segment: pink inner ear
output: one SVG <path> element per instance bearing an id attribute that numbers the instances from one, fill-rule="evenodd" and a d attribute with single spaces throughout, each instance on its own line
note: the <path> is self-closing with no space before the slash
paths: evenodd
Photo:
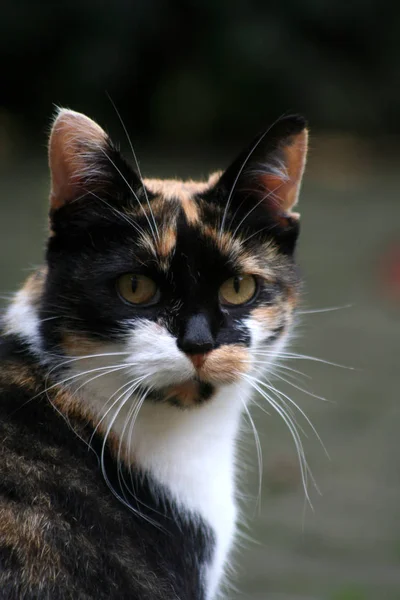
<path id="1" fill-rule="evenodd" d="M 90 170 L 94 171 L 95 167 L 94 163 L 96 154 L 106 144 L 107 136 L 100 126 L 84 115 L 68 110 L 62 109 L 53 125 L 49 141 L 49 162 L 52 183 L 50 196 L 51 208 L 56 209 L 75 198 L 84 192 L 84 185 L 87 181 Z"/>
<path id="2" fill-rule="evenodd" d="M 305 130 L 295 136 L 291 137 L 288 144 L 280 149 L 283 155 L 282 165 L 283 167 L 281 175 L 278 171 L 259 175 L 261 187 L 266 197 L 265 201 L 268 205 L 272 209 L 282 213 L 290 212 L 297 202 L 306 161 L 308 136 L 307 130 Z"/>

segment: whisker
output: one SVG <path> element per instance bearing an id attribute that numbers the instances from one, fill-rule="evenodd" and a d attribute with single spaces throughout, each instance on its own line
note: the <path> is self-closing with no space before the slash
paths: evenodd
<path id="1" fill-rule="evenodd" d="M 299 459 L 300 472 L 305 496 L 311 508 L 314 509 L 309 495 L 308 488 L 308 476 L 309 474 L 314 485 L 315 482 L 305 457 L 302 441 L 292 420 L 285 411 L 283 407 L 279 403 L 273 399 L 254 381 L 252 377 L 245 375 L 245 378 L 255 390 L 259 392 L 262 397 L 264 397 L 282 418 L 287 426 L 294 442 Z"/>
<path id="2" fill-rule="evenodd" d="M 122 386 L 115 392 L 112 395 L 105 404 L 104 407 L 112 400 L 112 398 L 116 396 L 119 391 L 128 386 L 128 390 L 119 395 L 115 401 L 111 405 L 103 415 L 99 421 L 94 429 L 90 438 L 89 442 L 90 446 L 99 427 L 104 420 L 110 412 L 119 401 L 126 393 L 131 392 L 131 393 L 136 389 L 135 386 L 138 387 L 145 377 L 146 376 L 141 377 L 136 379 Z"/>
<path id="3" fill-rule="evenodd" d="M 112 369 L 115 371 L 122 370 L 132 365 L 126 364 L 124 365 L 115 365 L 100 367 L 77 373 L 53 384 L 49 387 L 47 387 L 33 398 L 33 399 L 39 396 L 44 393 L 46 393 L 51 390 L 68 382 L 88 374 L 95 372 L 107 370 Z M 47 376 L 46 381 L 49 380 Z"/>
<path id="4" fill-rule="evenodd" d="M 130 450 L 131 450 L 130 445 L 128 451 L 126 453 L 131 482 L 131 490 L 129 487 L 122 472 L 121 463 L 121 453 L 123 441 L 125 435 L 126 429 L 130 424 L 135 422 L 138 412 L 137 410 L 140 405 L 140 400 L 146 396 L 146 391 L 139 398 L 135 405 L 133 402 L 126 418 L 122 432 L 120 436 L 117 458 L 117 468 L 119 484 L 123 495 L 126 501 L 128 501 L 124 491 L 124 487 L 131 496 L 137 501 L 138 501 L 134 491 L 132 472 L 129 461 L 131 455 Z M 128 444 L 131 439 L 131 428 L 130 431 L 128 441 Z"/>
<path id="5" fill-rule="evenodd" d="M 258 201 L 246 214 L 235 229 L 232 235 L 233 235 L 234 238 L 236 234 L 240 227 L 243 223 L 258 206 L 267 200 L 270 196 L 274 196 L 276 195 L 276 191 L 280 189 L 284 184 L 284 182 L 277 187 L 277 188 L 272 191 L 269 192 Z M 236 214 L 237 210 L 232 217 L 231 222 L 232 223 Z"/>
<path id="6" fill-rule="evenodd" d="M 124 213 L 118 210 L 110 204 L 105 200 L 90 190 L 87 190 L 87 193 L 91 195 L 103 203 L 116 215 L 126 222 L 131 226 L 141 235 L 145 233 L 143 228 L 141 227 L 131 219 Z"/>
<path id="7" fill-rule="evenodd" d="M 325 364 L 332 366 L 341 368 L 349 370 L 357 370 L 356 368 L 329 361 L 315 357 L 311 356 L 293 353 L 284 352 L 280 352 L 279 357 L 284 359 L 301 360 L 308 360 Z M 275 354 L 272 353 L 265 350 L 261 351 L 257 351 L 257 353 L 268 357 L 274 358 Z"/>
<path id="8" fill-rule="evenodd" d="M 316 436 L 328 458 L 330 458 L 326 448 L 321 439 L 315 427 L 309 418 L 306 414 L 290 397 L 280 390 L 276 389 L 268 380 L 268 383 L 258 379 L 256 379 L 257 382 L 279 396 L 282 397 L 282 396 L 296 408 L 304 418 L 307 422 Z"/>
<path id="9" fill-rule="evenodd" d="M 258 485 L 257 502 L 256 507 L 258 506 L 259 510 L 261 510 L 262 485 L 263 465 L 263 460 L 262 449 L 258 433 L 256 427 L 252 418 L 249 410 L 246 404 L 242 398 L 240 398 L 245 412 L 247 416 L 251 426 L 253 433 L 256 449 L 257 454 L 258 472 Z"/>
<path id="10" fill-rule="evenodd" d="M 257 148 L 266 136 L 270 131 L 279 121 L 283 115 L 276 119 L 259 138 L 253 146 L 248 154 L 244 160 L 235 178 L 226 203 L 221 224 L 219 234 L 220 238 L 224 229 L 226 218 L 229 208 L 231 201 L 232 196 L 234 192 L 239 179 L 243 171 L 249 160 Z"/>
<path id="11" fill-rule="evenodd" d="M 16 408 L 14 412 L 16 412 L 22 409 L 28 404 L 38 398 L 44 394 L 46 394 L 46 396 L 53 405 L 48 394 L 48 392 L 55 388 L 63 385 L 63 384 L 93 372 L 101 370 L 106 371 L 103 375 L 109 374 L 107 370 L 111 369 L 110 373 L 111 372 L 121 370 L 132 365 L 128 364 L 120 366 L 121 365 L 116 365 L 106 366 L 77 373 L 61 381 L 58 381 L 51 385 L 52 386 L 47 387 L 47 382 L 49 379 L 49 374 L 46 375 L 45 382 L 45 388 L 24 402 L 23 404 Z"/>
<path id="12" fill-rule="evenodd" d="M 315 394 L 299 386 L 288 380 L 272 370 L 271 369 L 271 374 L 275 377 L 276 377 L 295 388 L 296 389 L 316 399 L 321 400 L 325 402 L 333 403 L 335 402 L 326 398 Z"/>
<path id="13" fill-rule="evenodd" d="M 141 513 L 128 502 L 115 490 L 108 477 L 105 466 L 105 449 L 108 437 L 113 426 L 122 408 L 129 399 L 133 392 L 129 389 L 126 393 L 122 394 L 119 398 L 123 397 L 123 400 L 120 407 L 118 407 L 109 425 L 103 440 L 100 463 L 103 476 L 107 485 L 116 498 L 134 513 L 140 515 L 145 520 L 165 533 L 167 533 L 165 529 L 160 525 L 149 517 Z M 144 397 L 139 403 L 141 408 L 144 401 Z"/>
<path id="14" fill-rule="evenodd" d="M 269 230 L 270 230 L 270 225 L 267 226 L 262 228 L 253 233 L 247 237 L 243 240 L 241 240 L 243 244 L 247 243 L 248 241 L 257 235 L 264 231 Z"/>
<path id="15" fill-rule="evenodd" d="M 312 378 L 311 376 L 301 371 L 292 368 L 287 365 L 280 363 L 276 361 L 272 364 L 265 360 L 256 360 L 252 359 L 248 362 L 251 364 L 258 364 L 264 366 L 269 369 L 274 368 L 283 369 L 288 372 L 287 375 L 294 377 L 293 373 L 300 375 L 306 378 L 311 380 Z"/>
<path id="16" fill-rule="evenodd" d="M 347 304 L 345 305 L 316 309 L 296 310 L 296 314 L 302 315 L 309 314 L 316 314 L 330 312 L 336 311 L 344 309 L 352 308 L 355 306 L 351 304 Z"/>
<path id="17" fill-rule="evenodd" d="M 121 356 L 126 355 L 124 356 L 131 354 L 128 352 L 111 352 L 107 353 L 99 353 L 80 356 L 76 356 L 54 366 L 48 373 L 48 378 L 52 372 L 57 369 L 67 364 L 78 361 L 88 359 L 94 358 L 98 358 L 112 356 Z"/>
<path id="18" fill-rule="evenodd" d="M 99 149 L 104 155 L 111 164 L 116 170 L 124 181 L 141 208 L 145 216 L 153 236 L 153 238 L 156 242 L 156 237 L 150 220 L 145 210 L 144 209 L 142 204 L 137 195 L 134 191 L 132 187 L 121 171 L 110 157 L 105 151 L 104 149 L 99 146 Z"/>
<path id="19" fill-rule="evenodd" d="M 143 392 L 137 403 L 132 405 L 132 406 L 125 421 L 123 431 L 120 437 L 117 460 L 117 465 L 118 479 L 121 490 L 124 497 L 127 502 L 129 501 L 124 491 L 124 487 L 129 494 L 131 495 L 135 502 L 150 510 L 154 513 L 164 517 L 165 518 L 169 518 L 163 513 L 150 506 L 138 498 L 135 493 L 135 486 L 133 481 L 133 477 L 131 465 L 128 465 L 129 476 L 130 476 L 131 487 L 129 487 L 122 470 L 121 463 L 121 450 L 126 428 L 129 423 L 128 442 L 128 449 L 127 453 L 128 461 L 131 454 L 131 442 L 133 438 L 133 428 L 135 424 L 142 405 L 151 390 L 151 387 Z"/>
<path id="20" fill-rule="evenodd" d="M 114 102 L 108 92 L 107 95 L 113 107 L 122 126 L 128 141 L 135 163 L 139 176 L 142 186 L 143 191 L 147 202 L 153 222 L 158 239 L 160 239 L 157 225 L 148 196 L 146 187 L 143 180 L 142 175 L 138 161 L 133 146 L 132 142 L 126 127 L 120 114 Z"/>

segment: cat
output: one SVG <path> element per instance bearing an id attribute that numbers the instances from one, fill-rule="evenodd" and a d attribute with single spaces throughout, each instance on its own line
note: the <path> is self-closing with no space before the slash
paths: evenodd
<path id="1" fill-rule="evenodd" d="M 237 515 L 235 480 L 237 470 L 236 445 L 241 418 L 255 389 L 262 389 L 262 376 L 282 350 L 290 333 L 301 282 L 294 258 L 300 216 L 292 210 L 297 201 L 306 160 L 308 132 L 305 120 L 298 116 L 283 116 L 261 135 L 223 172 L 215 173 L 205 182 L 143 179 L 138 164 L 131 168 L 101 127 L 85 115 L 61 108 L 53 123 L 49 141 L 49 162 L 51 175 L 50 226 L 45 265 L 30 276 L 23 288 L 16 294 L 3 319 L 0 347 L 0 599 L 14 600 L 213 600 L 220 593 L 235 534 Z"/>

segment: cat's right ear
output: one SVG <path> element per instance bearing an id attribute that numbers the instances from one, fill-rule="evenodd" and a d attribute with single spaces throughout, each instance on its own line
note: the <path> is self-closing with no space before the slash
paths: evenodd
<path id="1" fill-rule="evenodd" d="M 95 122 L 83 114 L 67 109 L 59 109 L 52 126 L 49 141 L 49 164 L 51 175 L 50 211 L 54 211 L 71 202 L 89 194 L 93 196 L 110 188 L 117 178 L 125 180 L 126 185 L 132 189 L 140 185 L 140 179 L 121 157 L 104 130 Z"/>

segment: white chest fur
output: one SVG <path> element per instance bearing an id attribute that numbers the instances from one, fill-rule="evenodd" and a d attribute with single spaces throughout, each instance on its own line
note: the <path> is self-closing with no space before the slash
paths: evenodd
<path id="1" fill-rule="evenodd" d="M 212 530 L 215 537 L 215 553 L 205 576 L 207 600 L 215 598 L 234 537 L 237 511 L 234 494 L 235 476 L 235 445 L 243 402 L 248 399 L 249 391 L 244 383 L 223 388 L 210 402 L 191 410 L 184 410 L 165 404 L 145 402 L 139 412 L 132 434 L 130 449 L 132 463 L 146 470 L 155 480 L 166 488 L 179 508 L 193 517 L 201 517 Z M 98 402 L 105 389 L 100 391 L 97 385 L 89 384 L 85 389 L 85 397 L 89 392 L 101 419 L 103 402 Z M 121 417 L 113 423 L 112 431 L 118 436 L 123 433 L 125 419 Z"/>
<path id="2" fill-rule="evenodd" d="M 235 531 L 236 511 L 234 496 L 234 463 L 235 441 L 239 422 L 241 405 L 237 390 L 231 388 L 223 391 L 211 402 L 196 410 L 183 411 L 166 405 L 145 405 L 139 415 L 133 441 L 133 453 L 136 461 L 151 472 L 154 477 L 167 488 L 181 507 L 189 512 L 200 515 L 213 530 L 216 540 L 215 556 L 207 576 L 207 598 L 212 599 L 218 586 Z"/>

